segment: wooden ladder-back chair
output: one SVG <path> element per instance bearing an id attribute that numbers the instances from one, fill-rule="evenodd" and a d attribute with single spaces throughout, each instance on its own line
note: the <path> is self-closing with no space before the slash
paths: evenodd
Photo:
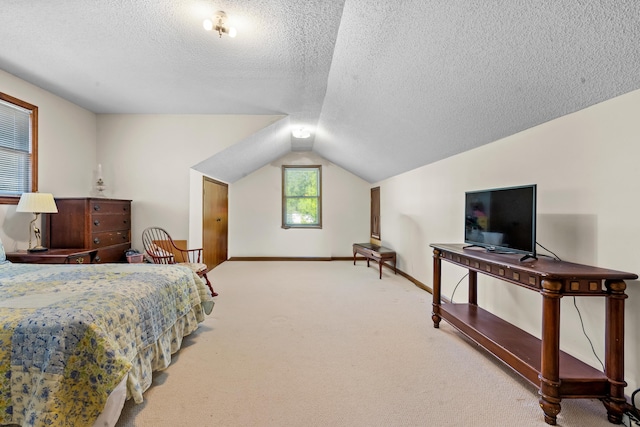
<path id="1" fill-rule="evenodd" d="M 146 253 L 152 260 L 156 264 L 180 264 L 185 265 L 192 269 L 198 276 L 204 279 L 211 292 L 212 296 L 218 295 L 214 290 L 207 276 L 208 269 L 207 265 L 203 263 L 202 248 L 192 249 L 184 249 L 177 246 L 167 231 L 159 227 L 149 227 L 144 230 L 142 234 L 143 245 Z"/>

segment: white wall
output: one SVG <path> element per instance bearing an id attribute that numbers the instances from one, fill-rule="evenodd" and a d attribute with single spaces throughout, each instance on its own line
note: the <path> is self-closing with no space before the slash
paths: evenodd
<path id="1" fill-rule="evenodd" d="M 640 226 L 636 219 L 640 206 L 640 177 L 638 172 L 640 91 L 636 91 L 493 143 L 381 182 L 382 243 L 398 250 L 398 267 L 422 282 L 431 284 L 432 264 L 429 243 L 463 241 L 463 195 L 466 190 L 538 183 L 538 241 L 566 260 L 639 273 L 640 247 Z M 152 224 L 165 225 L 179 240 L 199 235 L 188 226 L 201 213 L 201 183 L 201 175 L 192 172 L 191 166 L 277 120 L 280 116 L 96 115 L 0 70 L 0 91 L 39 106 L 39 190 L 60 197 L 80 197 L 92 195 L 97 162 L 102 163 L 109 197 L 133 199 L 133 247 L 139 247 L 141 229 Z M 268 165 L 230 186 L 229 256 L 350 256 L 352 242 L 369 239 L 369 184 L 325 160 L 297 153 Z M 283 230 L 280 226 L 281 193 L 280 167 L 283 162 L 294 164 L 323 163 L 323 230 Z M 500 316 L 535 334 L 539 333 L 540 297 L 525 290 L 480 277 L 480 303 Z M 640 281 L 628 282 L 625 376 L 632 390 L 640 384 L 640 338 L 636 328 L 640 323 Z M 563 300 L 562 347 L 594 366 L 598 364 L 581 332 L 578 317 L 570 299 Z M 0 205 L 0 237 L 8 251 L 27 247 L 29 215 L 15 213 L 15 205 Z M 603 335 L 604 308 L 601 299 L 578 298 L 587 330 L 601 359 L 604 352 Z M 444 294 L 448 296 L 465 271 L 445 263 L 443 275 Z M 465 300 L 465 285 L 457 290 L 455 300 Z"/>
<path id="2" fill-rule="evenodd" d="M 96 148 L 96 115 L 65 100 L 0 70 L 0 91 L 37 106 L 39 115 L 38 126 L 38 191 L 43 192 L 50 192 L 56 197 L 74 197 L 87 196 L 92 189 L 95 170 Z M 16 205 L 0 205 L 0 237 L 7 251 L 27 248 L 29 239 L 28 230 L 33 215 L 15 212 Z"/>
<path id="3" fill-rule="evenodd" d="M 370 195 L 369 184 L 363 180 L 311 152 L 293 152 L 230 185 L 229 194 L 229 257 L 329 257 L 352 256 L 352 243 L 369 240 L 369 215 Z M 302 165 L 321 164 L 322 168 L 323 225 L 322 229 L 283 229 L 281 216 L 282 208 L 282 185 L 281 168 L 282 164 L 291 165 Z"/>
<path id="4" fill-rule="evenodd" d="M 97 158 L 102 165 L 104 178 L 107 188 L 105 194 L 109 197 L 132 200 L 132 246 L 142 251 L 141 234 L 145 227 L 157 225 L 167 229 L 175 240 L 190 240 L 190 236 L 201 236 L 201 220 L 190 228 L 190 220 L 201 219 L 202 201 L 202 184 L 191 187 L 193 180 L 191 167 L 196 164 L 278 120 L 282 116 L 210 115 L 122 115 L 110 114 L 97 116 Z M 197 241 L 189 242 L 190 246 L 198 245 Z"/>
<path id="5" fill-rule="evenodd" d="M 637 169 L 640 156 L 640 91 L 636 91 L 481 147 L 381 182 L 381 222 L 383 243 L 397 250 L 399 268 L 426 284 L 432 284 L 432 251 L 428 244 L 462 242 L 464 237 L 464 191 L 534 183 L 538 185 L 538 242 L 554 252 L 564 260 L 640 274 L 640 174 Z M 533 292 L 479 275 L 479 303 L 491 311 L 536 335 L 540 331 L 541 298 Z M 629 394 L 640 384 L 640 281 L 628 281 L 626 306 L 626 377 Z M 571 297 L 562 300 L 562 320 L 561 339 L 563 349 L 600 368 L 584 336 Z M 577 298 L 587 331 L 600 358 L 604 361 L 604 309 L 603 298 Z M 467 271 L 443 262 L 443 294 L 450 297 L 454 286 Z M 466 301 L 465 283 L 455 292 L 455 301 Z"/>

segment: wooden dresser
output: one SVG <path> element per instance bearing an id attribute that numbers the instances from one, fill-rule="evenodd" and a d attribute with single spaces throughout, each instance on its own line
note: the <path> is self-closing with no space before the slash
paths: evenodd
<path id="1" fill-rule="evenodd" d="M 56 198 L 56 203 L 59 213 L 43 215 L 43 223 L 45 246 L 52 248 L 89 248 L 98 250 L 95 259 L 95 263 L 126 262 L 125 252 L 131 247 L 131 201 L 127 200 L 100 198 Z"/>

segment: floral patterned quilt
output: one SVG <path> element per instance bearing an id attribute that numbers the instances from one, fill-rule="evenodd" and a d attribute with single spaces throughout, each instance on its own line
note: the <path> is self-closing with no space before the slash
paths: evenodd
<path id="1" fill-rule="evenodd" d="M 0 264 L 0 424 L 17 424 L 23 426 L 91 426 L 101 411 L 111 391 L 127 376 L 127 397 L 142 403 L 142 394 L 151 384 L 151 372 L 169 366 L 172 354 L 180 348 L 183 337 L 194 331 L 213 307 L 213 301 L 203 281 L 187 267 L 149 264 L 108 264 L 74 265 L 14 264 L 6 262 Z"/>

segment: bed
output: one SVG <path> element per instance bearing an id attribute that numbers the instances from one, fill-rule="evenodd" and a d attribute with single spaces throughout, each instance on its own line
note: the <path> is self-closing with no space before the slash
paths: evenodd
<path id="1" fill-rule="evenodd" d="M 113 412 L 113 391 L 122 390 L 120 401 L 124 403 L 124 393 L 138 403 L 143 401 L 142 393 L 151 385 L 153 371 L 166 368 L 171 363 L 171 355 L 180 348 L 183 337 L 196 330 L 198 325 L 213 308 L 213 300 L 203 281 L 189 268 L 177 265 L 133 264 L 102 264 L 80 265 L 48 264 L 15 264 L 5 261 L 0 263 L 0 425 L 43 426 L 73 426 L 114 425 L 123 404 L 115 404 L 115 419 L 104 421 L 105 404 Z"/>

